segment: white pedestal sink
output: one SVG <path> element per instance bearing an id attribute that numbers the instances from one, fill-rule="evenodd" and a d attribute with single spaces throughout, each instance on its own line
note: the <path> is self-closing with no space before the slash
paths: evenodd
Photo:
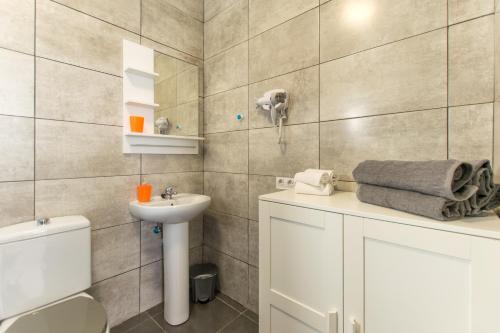
<path id="1" fill-rule="evenodd" d="M 183 323 L 188 320 L 189 316 L 189 228 L 188 221 L 202 213 L 209 205 L 211 200 L 209 196 L 194 194 L 179 194 L 170 199 L 163 199 L 159 196 L 152 198 L 151 202 L 145 203 L 141 203 L 134 201 L 129 204 L 129 208 L 132 215 L 144 221 L 163 223 L 163 248 L 164 270 L 164 316 L 166 321 L 172 325 L 178 325 Z"/>

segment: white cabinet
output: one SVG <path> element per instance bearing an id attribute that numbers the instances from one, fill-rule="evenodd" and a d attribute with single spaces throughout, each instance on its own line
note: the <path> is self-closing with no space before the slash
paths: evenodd
<path id="1" fill-rule="evenodd" d="M 260 197 L 259 251 L 260 333 L 313 333 L 479 333 L 500 332 L 499 312 L 500 308 L 500 223 L 497 217 L 449 222 L 438 222 L 378 207 L 362 204 L 352 195 L 335 195 L 331 198 L 317 199 L 285 193 Z"/>
<path id="2" fill-rule="evenodd" d="M 259 241 L 260 245 L 259 263 L 260 271 L 259 281 L 260 299 L 260 332 L 294 333 L 319 332 L 336 333 L 342 331 L 342 246 L 342 215 L 280 204 L 261 202 L 260 209 Z"/>
<path id="3" fill-rule="evenodd" d="M 389 333 L 393 332 L 418 333 L 467 333 L 496 332 L 500 331 L 497 312 L 500 308 L 500 241 L 454 233 L 352 216 L 344 216 L 344 231 L 345 263 L 344 270 L 345 316 L 344 333 Z"/>

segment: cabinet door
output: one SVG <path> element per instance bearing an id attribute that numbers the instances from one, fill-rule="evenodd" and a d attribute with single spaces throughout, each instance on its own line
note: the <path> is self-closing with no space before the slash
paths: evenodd
<path id="1" fill-rule="evenodd" d="M 500 307 L 500 242 L 471 236 L 349 216 L 345 216 L 345 274 L 345 304 L 344 333 L 478 333 L 499 331 L 495 313 Z"/>
<path id="2" fill-rule="evenodd" d="M 287 333 L 302 333 L 315 332 L 336 333 L 342 331 L 342 246 L 343 224 L 342 215 L 287 205 L 271 203 L 260 201 L 259 250 L 260 332 Z"/>

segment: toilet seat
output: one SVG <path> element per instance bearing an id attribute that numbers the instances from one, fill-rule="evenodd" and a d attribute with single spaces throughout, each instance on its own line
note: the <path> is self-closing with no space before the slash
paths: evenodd
<path id="1" fill-rule="evenodd" d="M 68 299 L 29 313 L 17 317 L 5 331 L 5 333 L 30 333 L 34 332 L 41 333 L 106 333 L 108 328 L 106 312 L 100 303 L 85 295 L 78 295 L 78 296 Z"/>

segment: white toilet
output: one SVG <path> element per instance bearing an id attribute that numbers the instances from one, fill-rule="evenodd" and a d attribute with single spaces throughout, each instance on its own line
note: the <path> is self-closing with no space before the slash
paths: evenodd
<path id="1" fill-rule="evenodd" d="M 48 221 L 33 221 L 0 228 L 0 333 L 110 333 L 104 308 L 89 295 L 83 292 L 91 286 L 91 237 L 89 220 L 82 216 L 54 217 Z"/>

